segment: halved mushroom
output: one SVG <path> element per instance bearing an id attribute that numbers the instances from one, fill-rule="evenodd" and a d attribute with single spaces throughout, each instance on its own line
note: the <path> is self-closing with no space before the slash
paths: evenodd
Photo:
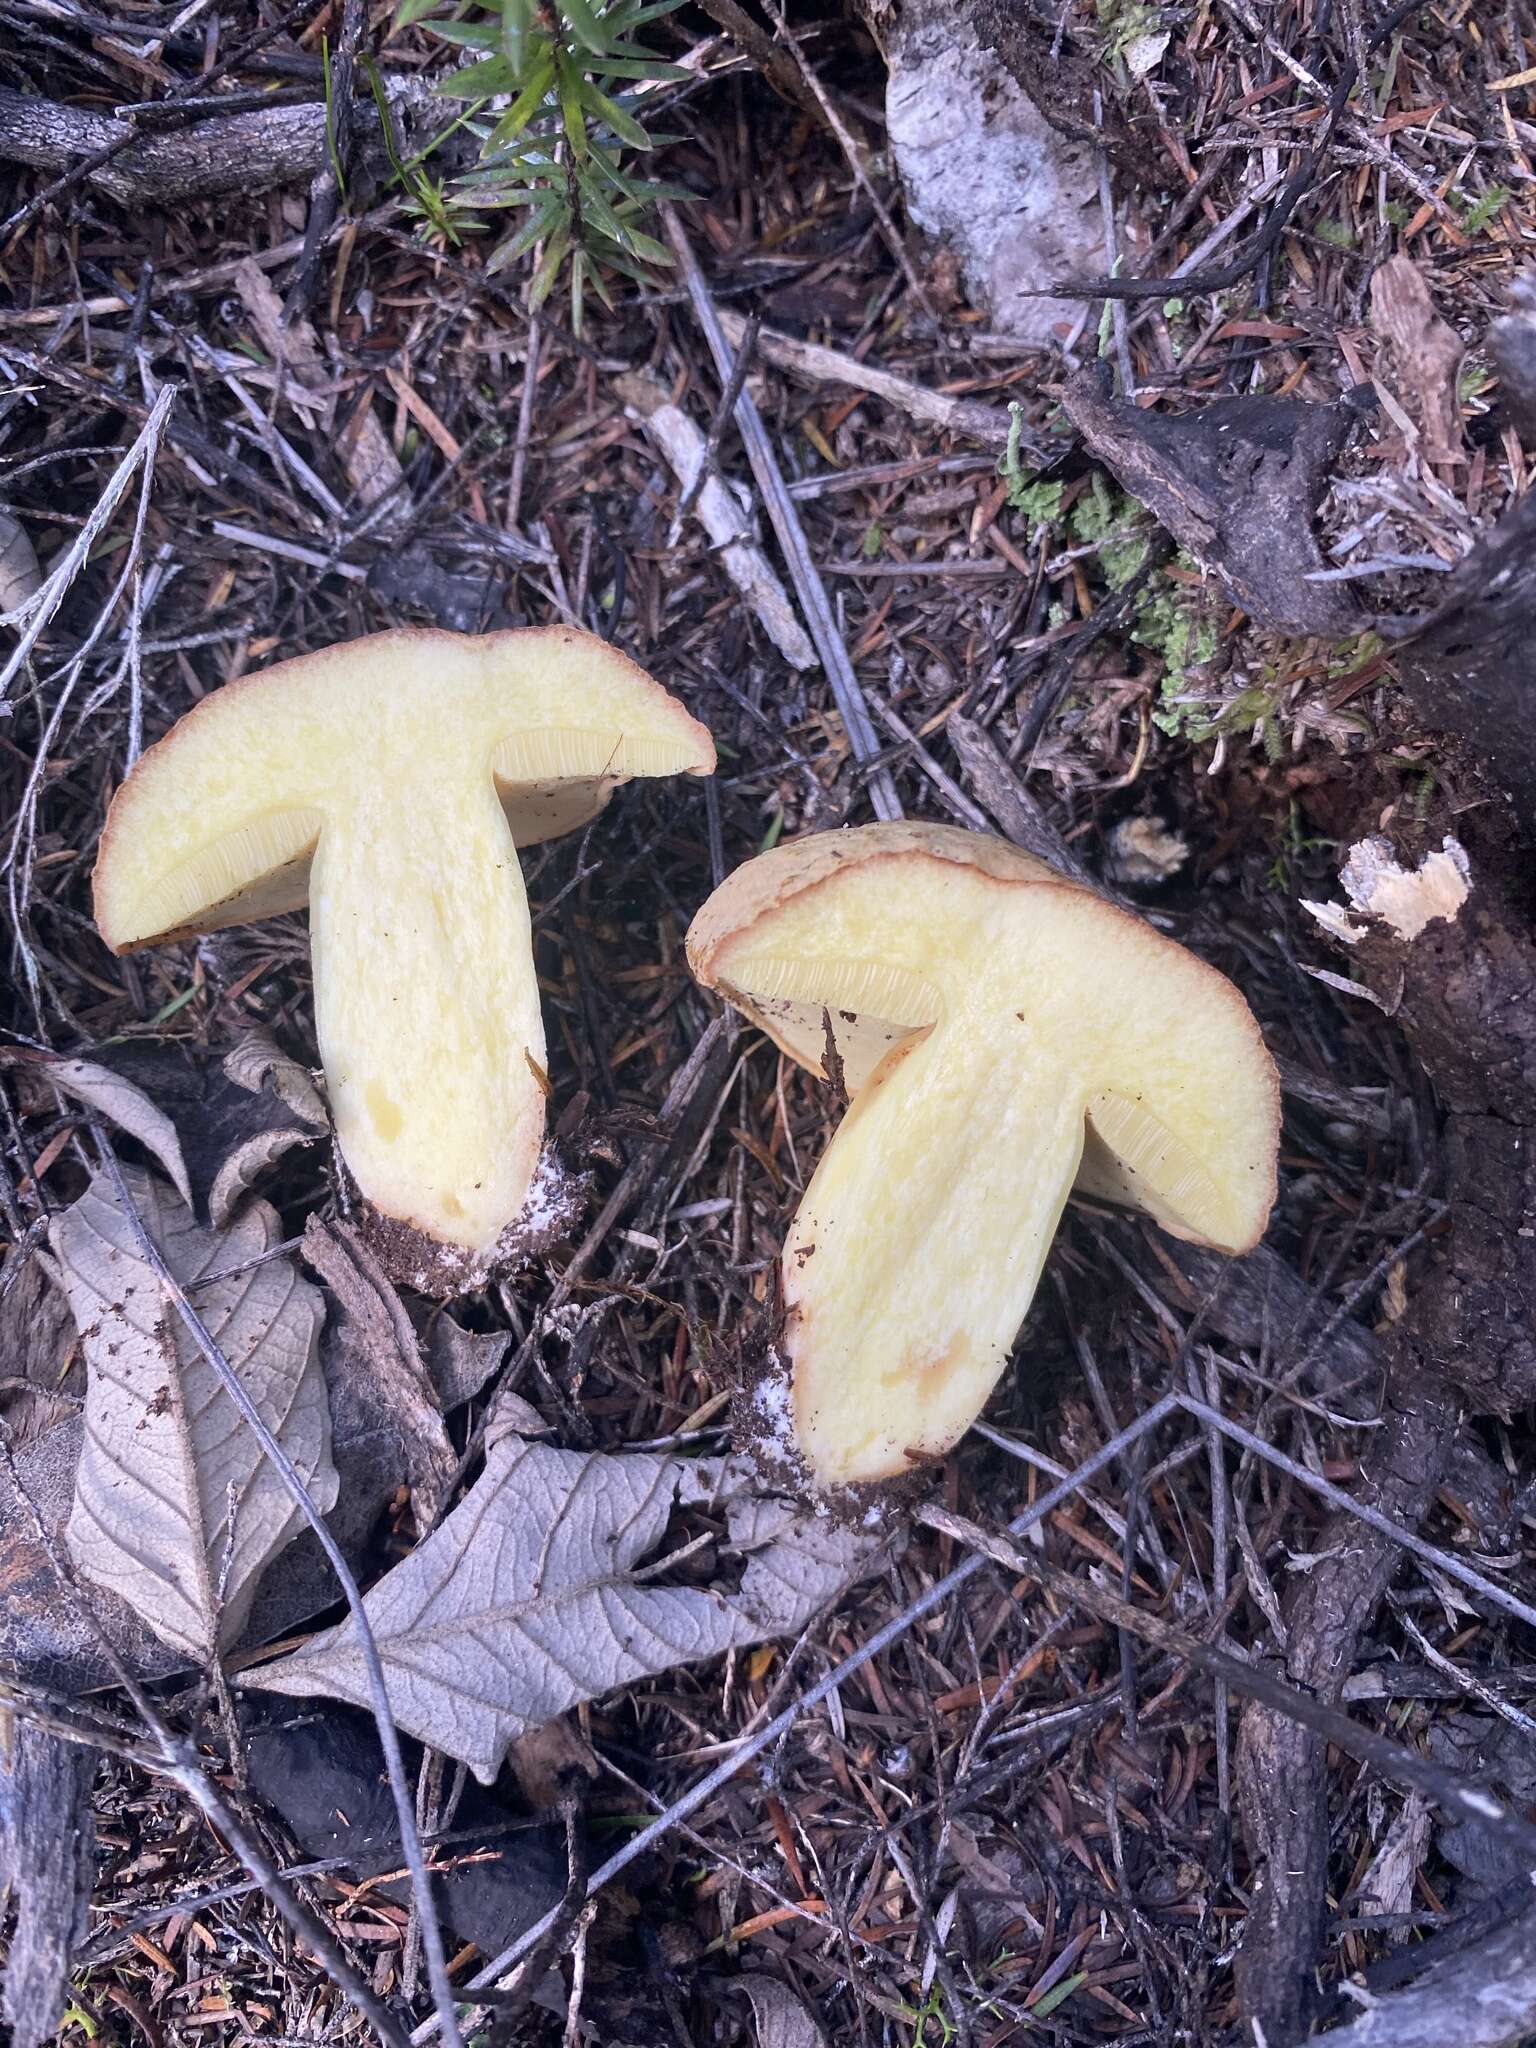
<path id="1" fill-rule="evenodd" d="M 831 1033 L 851 1103 L 793 1219 L 782 1260 L 783 1340 L 796 1444 L 815 1482 L 824 1486 L 892 1477 L 949 1448 L 982 1410 L 1021 1326 L 1072 1184 L 1144 1209 L 1173 1234 L 1234 1253 L 1258 1242 L 1274 1199 L 1279 1096 L 1275 1070 L 1244 998 L 1221 974 L 1138 920 L 999 840 L 955 828 L 910 823 L 861 827 L 785 844 L 747 864 L 717 889 L 692 923 L 687 950 L 694 974 L 757 1022 L 798 1063 L 822 1073 Z"/>
<path id="2" fill-rule="evenodd" d="M 427 630 L 392 631 L 301 657 L 240 680 L 206 698 L 143 756 L 112 801 L 95 874 L 95 913 L 103 938 L 118 953 L 310 905 L 317 1032 L 341 1151 L 363 1194 L 385 1217 L 483 1261 L 524 1209 L 542 1142 L 544 1045 L 527 902 L 515 848 L 553 837 L 592 819 L 618 784 L 635 777 L 713 772 L 710 734 L 635 664 L 588 633 L 556 627 L 470 636 Z"/>

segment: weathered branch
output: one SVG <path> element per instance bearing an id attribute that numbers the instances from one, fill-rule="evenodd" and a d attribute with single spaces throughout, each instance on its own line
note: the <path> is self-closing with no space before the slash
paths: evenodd
<path id="1" fill-rule="evenodd" d="M 1237 1989 L 1244 2016 L 1259 2022 L 1270 2041 L 1288 2041 L 1303 2035 L 1313 1997 L 1313 1963 L 1322 1944 L 1329 1842 L 1325 1743 L 1286 1713 L 1254 1702 L 1242 1714 L 1237 1751 L 1237 1780 L 1245 1833 L 1259 1872 L 1236 1965 Z M 1364 1632 L 1403 1554 L 1387 1537 L 1342 1511 L 1332 1517 L 1316 1547 L 1320 1561 L 1298 1582 L 1287 1606 L 1288 1676 L 1327 1705 L 1339 1701 Z M 1455 1425 L 1455 1406 L 1432 1385 L 1421 1383 L 1395 1390 L 1389 1398 L 1386 1427 L 1377 1435 L 1359 1490 L 1360 1498 L 1412 1529 L 1432 1500 Z"/>
<path id="2" fill-rule="evenodd" d="M 173 132 L 136 134 L 132 122 L 0 88 L 0 159 L 58 172 L 95 153 L 121 145 L 114 157 L 88 173 L 85 181 L 120 203 L 163 203 L 238 192 L 255 192 L 312 178 L 327 161 L 326 109 L 322 101 L 210 117 Z M 428 93 L 415 81 L 394 80 L 391 85 L 392 101 L 405 116 L 424 114 Z M 359 103 L 355 112 L 359 132 L 377 139 L 380 125 L 373 105 Z"/>
<path id="3" fill-rule="evenodd" d="M 1426 614 L 1382 623 L 1383 636 L 1399 642 L 1398 669 L 1403 683 L 1424 722 L 1461 739 L 1513 798 L 1527 834 L 1536 831 L 1536 721 L 1531 714 L 1536 692 L 1536 493 L 1526 493 L 1491 533 L 1477 543 L 1445 581 L 1442 601 Z"/>
<path id="4" fill-rule="evenodd" d="M 1359 2017 L 1324 2037 L 1338 2048 L 1495 2048 L 1516 2048 L 1536 2035 L 1536 1911 L 1527 1911 L 1427 1974 L 1418 1984 L 1389 1995 L 1365 1999 Z"/>
<path id="5" fill-rule="evenodd" d="M 1222 579 L 1238 604 L 1259 623 L 1277 630 L 1344 637 L 1367 622 L 1338 585 L 1307 580 L 1325 566 L 1311 524 L 1336 460 L 1372 398 L 1351 393 L 1332 406 L 1263 396 L 1216 400 L 1181 416 L 1149 411 L 1110 397 L 1097 370 L 1086 370 L 1072 380 L 1064 395 L 1064 409 L 1094 455 L 1106 464 L 1129 492 L 1147 504 L 1185 549 Z"/>

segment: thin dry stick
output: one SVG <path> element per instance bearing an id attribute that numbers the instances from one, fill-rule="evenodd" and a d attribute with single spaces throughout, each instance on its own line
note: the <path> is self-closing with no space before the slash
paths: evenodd
<path id="1" fill-rule="evenodd" d="M 1240 1693 L 1260 1701 L 1397 1782 L 1481 1828 L 1528 1861 L 1536 1857 L 1536 1826 L 1482 1782 L 1434 1764 L 1411 1748 L 1384 1737 L 1265 1668 L 1248 1663 L 1142 1611 L 1104 1587 L 1077 1576 L 943 1508 L 930 1505 L 918 1510 L 918 1519 L 933 1529 L 970 1545 L 977 1556 L 987 1557 L 1113 1625 L 1184 1661 Z"/>
<path id="2" fill-rule="evenodd" d="M 743 334 L 734 341 L 736 357 L 729 379 L 725 383 L 705 436 L 704 444 L 692 479 L 687 483 L 669 528 L 667 547 L 675 548 L 685 519 L 692 513 L 709 475 L 713 472 L 725 426 L 733 415 L 755 355 L 760 317 L 755 311 L 749 316 Z"/>
<path id="3" fill-rule="evenodd" d="M 759 329 L 756 350 L 763 359 L 808 384 L 835 383 L 879 397 L 909 415 L 1001 451 L 1007 447 L 1014 418 L 1005 407 L 932 389 L 852 355 L 769 329 Z M 812 494 L 811 486 L 840 489 L 914 473 L 907 461 L 893 465 L 877 464 L 825 478 L 803 480 L 787 487 L 795 499 Z M 1020 450 L 1041 464 L 1054 460 L 1061 450 L 1048 448 L 1029 426 L 1021 426 Z M 748 324 L 742 315 L 728 308 L 718 308 L 718 321 L 730 344 L 740 348 Z"/>
<path id="4" fill-rule="evenodd" d="M 1096 151 L 1098 188 L 1106 251 L 1110 261 L 1111 275 L 1119 271 L 1120 251 L 1108 153 L 1100 148 Z M 1121 397 L 1128 401 L 1135 397 L 1136 388 L 1129 344 L 1127 312 L 1123 301 L 1112 300 L 1108 303 L 1116 362 L 1120 377 Z M 1103 112 L 1101 93 L 1096 87 L 1093 94 L 1093 111 L 1096 126 L 1102 128 Z"/>
<path id="5" fill-rule="evenodd" d="M 752 470 L 767 509 L 856 759 L 869 766 L 868 787 L 872 806 L 881 821 L 899 820 L 904 814 L 889 768 L 875 765 L 883 751 L 835 621 L 794 504 L 786 488 L 764 424 L 749 391 L 742 391 L 736 405 L 736 418 Z M 708 289 L 675 207 L 664 201 L 660 210 L 694 309 L 722 382 L 729 382 L 735 362 Z"/>
<path id="6" fill-rule="evenodd" d="M 0 615 L 0 626 L 25 624 L 15 651 L 0 672 L 0 716 L 9 712 L 6 690 L 47 627 L 141 464 L 152 466 L 172 408 L 182 388 L 177 384 L 164 385 L 141 431 L 113 473 L 103 493 L 61 561 L 34 596 L 15 611 Z"/>
<path id="7" fill-rule="evenodd" d="M 446 1955 L 378 1649 L 357 1583 L 303 1480 L 165 1262 L 132 1201 L 115 1154 L 102 1128 L 90 1125 L 119 1202 L 167 1298 L 311 1526 L 331 1566 L 354 1620 L 399 1827 L 402 1847 L 421 1921 L 423 1944 L 437 2017 L 448 2048 L 462 2048 L 453 1987 L 448 1979 Z"/>
<path id="8" fill-rule="evenodd" d="M 1379 1532 L 1398 1545 L 1531 1627 L 1536 1627 L 1536 1608 L 1468 1565 L 1448 1551 L 1425 1541 L 1265 1442 L 1206 1403 L 1186 1394 L 1171 1396 L 1185 1412 L 1204 1421 L 1340 1509 Z"/>
<path id="9" fill-rule="evenodd" d="M 758 1756 L 788 1733 L 800 1716 L 821 1702 L 904 1634 L 907 1629 L 945 1603 L 984 1566 L 986 1559 L 977 1552 L 938 1580 L 787 1707 L 760 1728 L 611 1856 L 588 1880 L 589 1899 L 702 1806 Z M 1020 1538 L 1116 1460 L 1132 1444 L 1178 1410 L 1177 1397 L 1164 1396 L 1009 1525 L 1009 1535 Z M 553 1910 L 477 1973 L 465 1989 L 470 1992 L 495 1986 L 541 1937 L 554 1918 Z M 415 2048 L 435 2037 L 438 2022 L 429 2019 L 412 2034 Z"/>
<path id="10" fill-rule="evenodd" d="M 539 315 L 536 310 L 529 316 L 522 388 L 520 392 L 518 419 L 505 522 L 508 531 L 514 531 L 519 525 L 525 472 L 539 376 L 542 332 Z"/>

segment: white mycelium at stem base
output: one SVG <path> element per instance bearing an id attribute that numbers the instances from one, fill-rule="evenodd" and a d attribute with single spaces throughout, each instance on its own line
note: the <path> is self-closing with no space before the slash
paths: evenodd
<path id="1" fill-rule="evenodd" d="M 821 1070 L 829 1020 L 852 1101 L 797 1211 L 783 1254 L 784 1333 L 797 1447 L 821 1485 L 892 1477 L 951 1446 L 981 1411 L 1028 1309 L 1057 1222 L 1073 1185 L 1143 1208 L 1176 1235 L 1235 1252 L 1259 1239 L 1274 1198 L 1279 1095 L 1273 1066 L 1244 1000 L 1223 976 L 1139 921 L 996 840 L 946 827 L 895 824 L 827 834 L 776 849 L 731 876 L 695 919 L 688 946 L 695 973 L 762 1024 L 795 1059 Z"/>
<path id="2" fill-rule="evenodd" d="M 637 666 L 589 634 L 558 628 L 472 636 L 409 630 L 383 634 L 280 664 L 210 694 L 140 761 L 113 801 L 95 875 L 95 908 L 102 935 L 118 953 L 310 905 L 318 1038 L 342 1153 L 363 1194 L 382 1212 L 448 1245 L 487 1252 L 524 1208 L 544 1125 L 544 1046 L 528 907 L 516 849 L 587 823 L 617 784 L 638 775 L 710 774 L 715 760 L 709 733 Z"/>

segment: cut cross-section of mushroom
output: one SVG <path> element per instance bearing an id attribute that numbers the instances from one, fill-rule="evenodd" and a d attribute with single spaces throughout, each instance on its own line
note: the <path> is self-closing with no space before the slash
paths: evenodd
<path id="1" fill-rule="evenodd" d="M 545 1050 L 526 896 L 515 849 L 584 825 L 628 778 L 713 772 L 710 734 L 640 668 L 592 635 L 556 627 L 471 636 L 424 630 L 393 631 L 301 657 L 233 683 L 206 698 L 140 759 L 112 802 L 95 874 L 95 912 L 103 938 L 118 953 L 310 905 L 317 1034 L 342 1154 L 363 1195 L 385 1217 L 465 1256 L 461 1272 L 489 1258 L 526 1203 L 543 1139 Z"/>
<path id="2" fill-rule="evenodd" d="M 824 1071 L 830 1031 L 851 1103 L 798 1208 L 782 1256 L 783 1358 L 797 1449 L 820 1486 L 890 1478 L 951 1447 L 983 1408 L 1025 1316 L 1072 1184 L 1143 1209 L 1175 1235 L 1235 1253 L 1258 1242 L 1274 1199 L 1279 1096 L 1275 1071 L 1246 1002 L 1228 980 L 1173 941 L 1001 841 L 956 828 L 894 823 L 819 835 L 774 849 L 731 875 L 697 915 L 687 940 L 691 967 L 808 1069 Z"/>

